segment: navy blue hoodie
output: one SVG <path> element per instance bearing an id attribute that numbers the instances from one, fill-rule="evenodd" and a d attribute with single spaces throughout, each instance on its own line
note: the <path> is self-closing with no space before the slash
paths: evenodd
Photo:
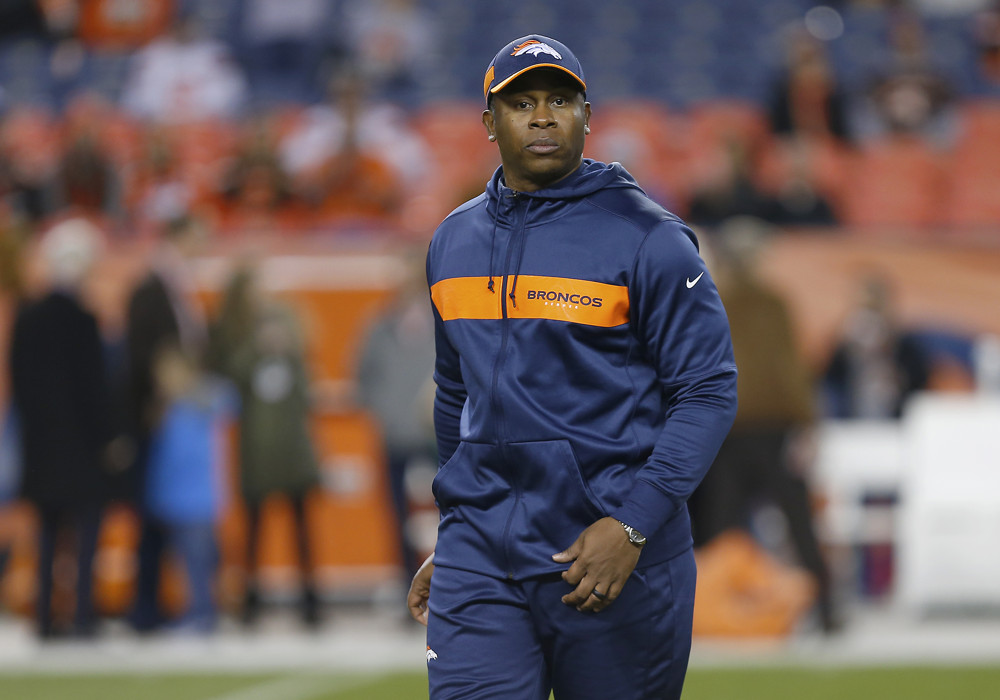
<path id="1" fill-rule="evenodd" d="M 736 408 L 736 373 L 726 315 L 713 282 L 698 252 L 696 236 L 676 217 L 649 199 L 621 165 L 585 160 L 578 170 L 546 189 L 525 193 L 506 188 L 500 167 L 482 195 L 457 208 L 441 223 L 430 244 L 427 269 L 436 322 L 435 425 L 442 464 L 432 486 L 441 517 L 434 563 L 516 580 L 566 569 L 550 556 L 570 546 L 587 526 L 609 514 L 648 536 L 638 567 L 664 561 L 692 545 L 686 501 L 708 469 L 733 420 Z"/>

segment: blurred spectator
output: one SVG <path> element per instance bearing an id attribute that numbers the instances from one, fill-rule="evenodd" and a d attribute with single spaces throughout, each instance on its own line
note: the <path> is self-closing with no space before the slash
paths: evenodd
<path id="1" fill-rule="evenodd" d="M 334 21 L 338 3 L 321 0 L 248 0 L 244 4 L 239 39 L 239 50 L 241 61 L 252 78 L 250 87 L 257 107 L 266 107 L 284 103 L 312 102 L 322 98 L 323 67 L 329 62 L 336 64 L 344 57 L 346 50 L 339 35 L 343 28 L 341 23 Z"/>
<path id="2" fill-rule="evenodd" d="M 197 220 L 183 218 L 172 221 L 165 227 L 163 239 L 155 252 L 151 269 L 132 291 L 128 303 L 126 327 L 127 367 L 127 427 L 135 442 L 136 456 L 127 486 L 128 494 L 136 504 L 141 522 L 135 600 L 130 622 L 139 631 L 152 631 L 164 621 L 159 605 L 160 564 L 165 542 L 165 533 L 146 508 L 144 498 L 152 438 L 160 427 L 167 407 L 157 388 L 154 359 L 166 348 L 177 348 L 194 361 L 202 359 L 206 337 L 205 321 L 193 298 L 196 288 L 189 265 L 189 259 L 201 252 L 206 232 Z"/>
<path id="3" fill-rule="evenodd" d="M 79 28 L 81 3 L 74 0 L 35 0 L 40 8 L 42 9 L 49 35 L 61 40 L 67 40 L 76 35 Z"/>
<path id="4" fill-rule="evenodd" d="M 265 118 L 249 124 L 243 145 L 225 174 L 221 189 L 224 198 L 220 227 L 225 231 L 245 236 L 256 233 L 271 233 L 301 229 L 306 221 L 305 212 L 293 193 L 290 179 L 283 167 L 277 151 L 277 138 L 272 127 Z"/>
<path id="5" fill-rule="evenodd" d="M 38 38 L 45 36 L 47 29 L 44 15 L 39 4 L 38 0 L 5 0 L 0 6 L 0 41 L 12 38 L 25 38 L 29 37 Z"/>
<path id="6" fill-rule="evenodd" d="M 733 136 L 726 139 L 713 154 L 708 155 L 703 162 L 701 177 L 693 193 L 686 218 L 691 224 L 714 228 L 733 216 L 751 216 L 768 219 L 774 207 L 774 201 L 758 187 L 755 176 L 754 149 L 751 143 Z"/>
<path id="7" fill-rule="evenodd" d="M 164 533 L 170 549 L 180 556 L 187 580 L 187 607 L 172 627 L 178 631 L 203 634 L 212 633 L 217 623 L 215 585 L 219 559 L 215 530 L 223 509 L 226 491 L 223 475 L 226 418 L 229 414 L 226 393 L 221 384 L 204 376 L 198 363 L 177 348 L 167 346 L 157 353 L 154 362 L 157 393 L 164 404 L 164 414 L 151 440 L 144 498 L 145 509 Z"/>
<path id="8" fill-rule="evenodd" d="M 987 85 L 996 88 L 1000 88 L 1000 1 L 993 0 L 988 7 L 983 9 L 974 16 L 974 33 L 980 74 Z"/>
<path id="9" fill-rule="evenodd" d="M 121 183 L 115 166 L 106 150 L 101 132 L 109 117 L 111 107 L 95 96 L 84 95 L 74 101 L 67 110 L 64 120 L 65 140 L 56 180 L 59 207 L 94 221 L 120 217 L 122 211 L 121 200 Z"/>
<path id="10" fill-rule="evenodd" d="M 691 503 L 695 545 L 700 548 L 730 529 L 750 529 L 754 511 L 762 502 L 777 505 L 787 521 L 789 538 L 801 565 L 810 572 L 817 586 L 819 619 L 824 631 L 832 631 L 839 625 L 835 618 L 830 576 L 815 532 L 806 475 L 811 465 L 811 429 L 815 421 L 813 381 L 798 349 L 791 314 L 784 299 L 761 278 L 757 268 L 759 254 L 771 229 L 759 220 L 740 217 L 727 221 L 719 232 L 719 269 L 715 274 L 730 321 L 735 357 L 739 368 L 738 391 L 739 406 L 735 423 Z"/>
<path id="11" fill-rule="evenodd" d="M 785 66 L 772 90 L 769 107 L 769 119 L 772 132 L 782 137 L 803 137 L 809 139 L 834 139 L 840 141 L 849 141 L 845 96 L 839 85 L 823 43 L 801 28 L 797 27 L 788 33 Z"/>
<path id="12" fill-rule="evenodd" d="M 315 586 L 315 550 L 310 541 L 307 502 L 319 483 L 318 463 L 310 431 L 311 411 L 310 386 L 303 339 L 294 313 L 289 307 L 263 295 L 256 270 L 251 265 L 244 265 L 236 271 L 226 289 L 220 314 L 213 328 L 211 350 L 212 364 L 233 380 L 240 395 L 239 432 L 239 463 L 240 487 L 248 514 L 247 561 L 248 578 L 242 612 L 243 621 L 250 625 L 257 619 L 261 602 L 258 577 L 258 554 L 265 502 L 272 496 L 283 496 L 289 500 L 294 516 L 301 580 L 300 614 L 306 625 L 315 626 L 321 622 L 319 600 Z"/>
<path id="13" fill-rule="evenodd" d="M 53 86 L 58 93 L 58 85 L 65 87 L 71 85 L 79 78 L 86 59 L 84 48 L 78 37 L 81 8 L 81 3 L 74 0 L 37 0 L 45 19 L 47 37 L 51 49 L 48 54 L 48 67 L 49 75 L 54 81 Z"/>
<path id="14" fill-rule="evenodd" d="M 401 105 L 418 101 L 427 76 L 437 75 L 432 65 L 435 58 L 434 50 L 437 44 L 437 29 L 432 15 L 415 0 L 354 0 L 345 7 L 346 33 L 351 53 L 376 98 L 398 101 Z"/>
<path id="15" fill-rule="evenodd" d="M 191 213 L 196 198 L 194 189 L 186 179 L 179 160 L 177 145 L 162 125 L 150 125 L 143 136 L 141 153 L 126 191 L 126 206 L 133 227 L 139 234 L 162 231 L 171 221 L 180 220 Z"/>
<path id="16" fill-rule="evenodd" d="M 225 44 L 202 35 L 199 21 L 193 12 L 181 13 L 166 34 L 156 39 L 134 54 L 132 69 L 121 96 L 123 107 L 137 116 L 154 121 L 172 123 L 217 118 L 228 119 L 235 118 L 246 103 L 246 80 Z"/>
<path id="17" fill-rule="evenodd" d="M 832 418 L 898 419 L 910 394 L 927 387 L 930 373 L 928 360 L 915 336 L 901 328 L 889 281 L 880 276 L 874 275 L 863 280 L 859 290 L 859 297 L 843 328 L 841 337 L 823 374 L 823 390 L 826 411 Z"/>
<path id="18" fill-rule="evenodd" d="M 437 462 L 431 415 L 433 393 L 426 388 L 431 383 L 434 363 L 434 331 L 424 269 L 424 256 L 411 253 L 405 260 L 406 268 L 391 303 L 374 320 L 365 337 L 357 375 L 359 404 L 372 413 L 379 425 L 388 477 L 389 494 L 396 518 L 397 535 L 406 583 L 412 578 L 427 552 L 419 552 L 410 532 L 411 512 L 406 476 L 409 468 L 422 461 L 436 466 Z"/>
<path id="19" fill-rule="evenodd" d="M 55 211 L 58 199 L 54 184 L 59 165 L 60 152 L 55 121 L 49 113 L 36 107 L 20 105 L 11 108 L 0 123 L 0 193 L 14 218 L 25 220 L 32 224 L 38 224 Z"/>
<path id="20" fill-rule="evenodd" d="M 4 212 L 1 199 L 0 202 L 0 295 L 8 296 L 18 304 L 26 292 L 26 285 L 23 256 L 29 234 L 28 230 L 23 226 L 16 223 Z"/>
<path id="21" fill-rule="evenodd" d="M 879 139 L 891 135 L 905 135 L 918 136 L 942 148 L 951 147 L 957 135 L 956 94 L 946 77 L 937 71 L 932 62 L 920 16 L 908 12 L 895 13 L 890 30 L 891 57 L 888 65 L 872 78 L 855 119 L 855 128 L 862 139 Z"/>
<path id="22" fill-rule="evenodd" d="M 317 206 L 319 219 L 325 223 L 365 222 L 384 225 L 396 223 L 402 207 L 406 185 L 417 180 L 424 171 L 427 160 L 424 146 L 415 133 L 407 127 L 399 110 L 387 104 L 368 102 L 365 80 L 356 69 L 350 68 L 341 72 L 332 80 L 330 102 L 307 110 L 300 125 L 289 134 L 281 145 L 283 163 L 292 177 L 298 192 Z"/>
<path id="23" fill-rule="evenodd" d="M 806 140 L 795 139 L 775 147 L 775 153 L 783 156 L 786 169 L 774 195 L 770 210 L 762 212 L 769 222 L 779 226 L 794 227 L 817 227 L 834 226 L 839 223 L 839 218 L 832 204 L 825 195 L 816 179 L 809 158 L 812 146 Z"/>
<path id="24" fill-rule="evenodd" d="M 36 507 L 39 518 L 38 583 L 36 607 L 37 632 L 44 639 L 67 632 L 88 637 L 96 632 L 97 618 L 92 597 L 93 567 L 103 504 L 107 496 L 106 467 L 112 435 L 110 386 L 103 358 L 102 343 L 96 318 L 82 306 L 81 288 L 100 251 L 100 233 L 84 220 L 70 219 L 56 226 L 43 238 L 41 249 L 51 290 L 41 299 L 21 308 L 12 333 L 10 363 L 13 404 L 20 420 L 23 467 L 21 486 L 23 497 Z M 52 598 L 57 550 L 72 537 L 77 562 L 75 608 L 71 629 L 63 629 L 53 613 Z"/>

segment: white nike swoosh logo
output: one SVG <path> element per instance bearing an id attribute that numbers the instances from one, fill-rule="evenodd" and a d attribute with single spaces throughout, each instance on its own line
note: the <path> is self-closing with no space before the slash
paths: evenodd
<path id="1" fill-rule="evenodd" d="M 704 274 L 704 271 L 693 280 L 692 281 L 689 277 L 686 281 L 686 285 L 688 289 L 693 288 L 698 282 Z"/>

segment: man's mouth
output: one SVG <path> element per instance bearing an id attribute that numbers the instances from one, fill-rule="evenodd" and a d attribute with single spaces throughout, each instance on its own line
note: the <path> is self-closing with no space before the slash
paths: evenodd
<path id="1" fill-rule="evenodd" d="M 542 138 L 534 141 L 527 145 L 526 149 L 534 153 L 543 155 L 551 153 L 557 150 L 560 146 L 556 141 L 546 138 Z"/>

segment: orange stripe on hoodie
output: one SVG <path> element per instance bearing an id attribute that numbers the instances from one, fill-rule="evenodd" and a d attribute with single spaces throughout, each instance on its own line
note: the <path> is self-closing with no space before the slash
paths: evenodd
<path id="1" fill-rule="evenodd" d="M 629 319 L 629 304 L 627 287 L 570 278 L 522 275 L 518 277 L 515 291 L 516 305 L 506 297 L 507 317 L 514 319 L 547 319 L 600 327 L 613 327 L 627 323 Z M 487 289 L 488 277 L 463 277 L 442 280 L 431 287 L 432 299 L 443 320 L 499 319 L 503 317 L 501 302 L 504 298 L 499 292 L 502 280 L 496 279 L 497 293 L 491 292 Z M 508 291 L 512 279 L 508 277 Z"/>

